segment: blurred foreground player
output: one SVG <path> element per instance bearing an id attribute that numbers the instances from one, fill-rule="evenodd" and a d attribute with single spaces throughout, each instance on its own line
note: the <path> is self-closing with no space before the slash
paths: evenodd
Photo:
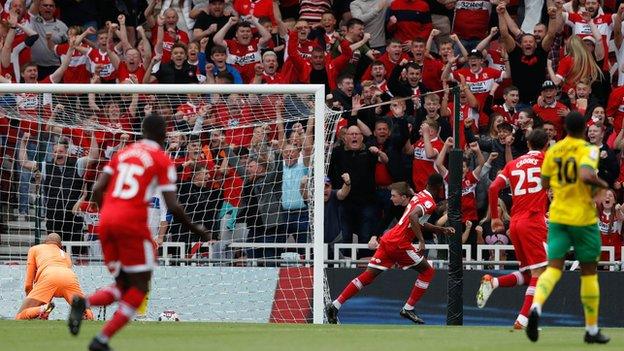
<path id="1" fill-rule="evenodd" d="M 510 187 L 513 200 L 511 212 L 510 234 L 516 255 L 520 263 L 519 271 L 497 277 L 487 274 L 483 276 L 477 296 L 477 307 L 484 307 L 493 290 L 499 287 L 511 287 L 523 285 L 528 285 L 522 307 L 514 325 L 517 330 L 525 328 L 528 322 L 528 315 L 533 299 L 536 284 L 540 275 L 548 264 L 546 251 L 547 231 L 545 218 L 547 210 L 547 192 L 542 186 L 540 175 L 545 151 L 548 146 L 548 137 L 544 129 L 534 129 L 527 137 L 529 152 L 508 163 L 490 186 L 488 195 L 492 221 L 491 226 L 494 233 L 504 233 L 504 225 L 497 212 L 499 192 L 506 187 Z"/>
<path id="2" fill-rule="evenodd" d="M 434 275 L 434 270 L 424 257 L 425 243 L 421 229 L 422 225 L 431 226 L 426 221 L 436 208 L 436 200 L 444 191 L 444 179 L 438 174 L 434 174 L 429 177 L 425 190 L 414 195 L 410 200 L 402 216 L 396 225 L 381 237 L 377 250 L 369 262 L 367 270 L 351 281 L 337 299 L 327 305 L 325 309 L 327 317 L 329 323 L 333 324 L 337 323 L 338 310 L 347 300 L 355 295 L 365 286 L 369 284 L 381 273 L 397 264 L 404 270 L 411 268 L 419 272 L 418 278 L 406 303 L 400 313 L 402 317 L 408 319 L 417 324 L 424 324 L 423 320 L 414 312 L 414 306 L 425 293 Z M 418 245 L 411 243 L 418 238 Z M 449 228 L 448 233 L 455 232 Z"/>
<path id="3" fill-rule="evenodd" d="M 108 345 L 109 339 L 131 320 L 147 294 L 156 256 L 147 220 L 149 202 L 154 194 L 160 191 L 167 206 L 172 214 L 193 232 L 208 241 L 210 236 L 203 227 L 192 224 L 176 199 L 176 170 L 162 148 L 166 135 L 166 122 L 161 116 L 151 115 L 143 119 L 142 128 L 144 139 L 125 148 L 117 153 L 105 168 L 93 189 L 94 200 L 101 209 L 100 216 L 100 237 L 105 263 L 115 278 L 115 284 L 97 291 L 86 299 L 80 297 L 74 298 L 68 322 L 70 333 L 76 336 L 79 332 L 83 311 L 90 306 L 107 306 L 119 300 L 118 309 L 89 346 L 89 350 L 110 350 Z"/>
<path id="4" fill-rule="evenodd" d="M 585 317 L 585 343 L 608 343 L 610 338 L 602 334 L 598 327 L 598 314 L 600 293 L 597 272 L 597 262 L 601 253 L 601 235 L 597 224 L 598 220 L 594 197 L 601 194 L 609 185 L 598 176 L 599 148 L 584 140 L 586 124 L 584 116 L 577 112 L 571 112 L 565 118 L 566 137 L 554 145 L 546 152 L 541 172 L 542 185 L 545 189 L 552 188 L 554 199 L 549 208 L 548 247 L 548 267 L 538 280 L 526 330 L 527 337 L 534 342 L 538 340 L 539 334 L 538 324 L 543 305 L 561 277 L 566 255 L 571 247 L 574 247 L 576 258 L 581 264 L 581 278 L 580 295 Z"/>
<path id="5" fill-rule="evenodd" d="M 62 249 L 60 236 L 55 233 L 50 233 L 42 244 L 31 247 L 28 252 L 27 261 L 27 268 L 25 280 L 25 291 L 27 296 L 15 318 L 19 320 L 30 319 L 48 319 L 49 313 L 56 307 L 52 301 L 53 297 L 62 297 L 71 305 L 74 296 L 84 296 L 80 287 L 77 276 L 72 269 L 72 262 L 70 256 Z M 92 312 L 86 309 L 84 318 L 91 320 L 93 316 Z"/>

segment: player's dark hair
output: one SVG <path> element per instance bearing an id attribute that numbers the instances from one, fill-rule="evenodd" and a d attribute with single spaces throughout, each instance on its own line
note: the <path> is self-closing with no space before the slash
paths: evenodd
<path id="1" fill-rule="evenodd" d="M 569 112 L 565 118 L 565 122 L 564 122 L 567 133 L 573 136 L 578 137 L 583 137 L 585 130 L 586 124 L 584 116 L 577 111 Z"/>
<path id="2" fill-rule="evenodd" d="M 148 139 L 158 142 L 159 144 L 163 144 L 163 143 L 166 138 L 166 127 L 167 127 L 165 119 L 159 115 L 153 113 L 143 118 L 142 126 L 143 136 Z"/>
<path id="3" fill-rule="evenodd" d="M 427 181 L 427 183 L 428 187 L 433 188 L 443 188 L 444 186 L 444 181 L 443 177 L 439 174 L 435 173 L 430 175 Z"/>
<path id="4" fill-rule="evenodd" d="M 395 182 L 397 183 L 393 183 L 388 187 L 391 191 L 393 190 L 403 196 L 409 197 L 413 196 L 414 192 L 413 191 L 406 182 Z"/>
<path id="5" fill-rule="evenodd" d="M 548 143 L 548 135 L 542 128 L 532 129 L 527 138 L 527 141 L 531 150 L 543 150 Z"/>

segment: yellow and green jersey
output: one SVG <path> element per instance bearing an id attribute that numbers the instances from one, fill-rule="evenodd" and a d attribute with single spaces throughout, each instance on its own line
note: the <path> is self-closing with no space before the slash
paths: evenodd
<path id="1" fill-rule="evenodd" d="M 592 186 L 583 182 L 580 176 L 580 170 L 585 166 L 597 172 L 599 156 L 599 148 L 581 139 L 574 138 L 567 136 L 553 146 L 546 152 L 541 171 L 541 177 L 550 179 L 550 186 L 553 190 L 553 201 L 550 206 L 549 215 L 549 220 L 556 223 L 568 225 L 581 226 L 591 225 L 597 223 L 597 212 L 593 196 Z"/>

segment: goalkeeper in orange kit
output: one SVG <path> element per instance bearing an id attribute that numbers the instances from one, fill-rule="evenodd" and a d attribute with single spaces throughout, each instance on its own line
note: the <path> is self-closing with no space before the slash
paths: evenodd
<path id="1" fill-rule="evenodd" d="M 60 235 L 51 232 L 46 238 L 43 244 L 34 246 L 29 249 L 27 259 L 27 268 L 25 280 L 25 287 L 26 297 L 15 318 L 19 320 L 30 319 L 47 319 L 54 306 L 52 299 L 56 297 L 63 297 L 70 305 L 74 295 L 84 296 L 80 287 L 77 276 L 72 269 L 71 257 L 62 249 Z M 85 310 L 85 319 L 93 319 L 93 313 L 89 310 Z"/>

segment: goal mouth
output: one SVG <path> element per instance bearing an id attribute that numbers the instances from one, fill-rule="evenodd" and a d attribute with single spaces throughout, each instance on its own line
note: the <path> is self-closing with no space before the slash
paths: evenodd
<path id="1" fill-rule="evenodd" d="M 168 123 L 167 140 L 163 146 L 176 165 L 178 198 L 193 222 L 202 224 L 211 230 L 214 241 L 202 242 L 168 214 L 161 197 L 149 198 L 148 225 L 159 248 L 160 264 L 155 275 L 147 316 L 156 319 L 163 310 L 175 310 L 182 320 L 209 320 L 323 323 L 323 304 L 326 292 L 323 269 L 325 254 L 323 227 L 324 180 L 336 134 L 336 122 L 341 114 L 326 109 L 323 85 L 182 85 L 2 84 L 0 88 L 0 145 L 3 161 L 0 170 L 0 216 L 8 234 L 0 236 L 0 260 L 21 264 L 4 272 L 21 282 L 28 248 L 39 243 L 50 231 L 62 235 L 64 249 L 73 257 L 83 290 L 88 293 L 110 279 L 103 265 L 97 230 L 99 218 L 97 205 L 91 201 L 91 187 L 108 161 L 117 151 L 141 138 L 141 121 L 149 114 L 161 114 Z M 0 317 L 12 318 L 13 312 L 1 307 Z M 244 319 L 246 309 L 256 311 L 253 318 Z M 202 296 L 203 308 L 190 296 Z M 12 293 L 12 306 L 19 303 L 20 297 Z M 262 299 L 248 299 L 254 292 Z M 237 315 L 233 302 L 242 307 Z M 210 293 L 211 283 L 220 286 Z M 9 288 L 19 291 L 17 284 Z"/>

